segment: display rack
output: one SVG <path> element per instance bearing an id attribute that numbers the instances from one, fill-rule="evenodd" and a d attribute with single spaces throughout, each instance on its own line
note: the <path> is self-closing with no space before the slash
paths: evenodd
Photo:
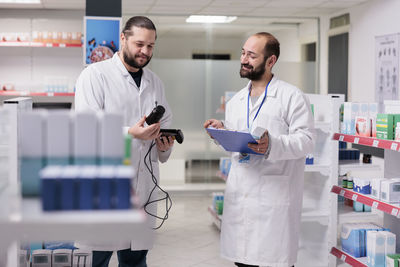
<path id="1" fill-rule="evenodd" d="M 342 188 L 338 186 L 333 186 L 331 190 L 331 192 L 335 193 L 344 197 L 364 204 L 367 205 L 391 215 L 396 216 L 400 219 L 400 205 L 398 204 L 392 204 L 381 201 L 373 198 L 368 195 L 366 195 L 359 193 L 353 191 L 349 189 Z"/>
<path id="2" fill-rule="evenodd" d="M 208 210 L 211 215 L 212 221 L 215 226 L 216 226 L 220 231 L 221 227 L 222 216 L 217 214 L 215 210 L 214 210 L 212 206 L 210 206 L 209 205 Z"/>
<path id="3" fill-rule="evenodd" d="M 357 267 L 367 267 L 366 263 L 365 265 L 366 259 L 367 258 L 355 258 L 339 249 L 335 247 L 333 247 L 330 252 L 331 254 L 352 266 Z"/>
<path id="4" fill-rule="evenodd" d="M 390 178 L 397 177 L 400 172 L 400 152 L 399 154 L 400 143 L 392 140 L 385 140 L 368 137 L 363 137 L 338 133 L 335 133 L 332 138 L 335 140 L 384 149 L 384 178 Z M 400 205 L 396 204 L 387 203 L 371 197 L 370 195 L 366 195 L 355 192 L 349 189 L 345 189 L 335 185 L 331 188 L 331 192 L 352 200 L 365 204 L 383 212 L 383 226 L 389 229 L 398 236 L 400 233 Z M 364 263 L 346 254 L 336 247 L 332 247 L 331 253 L 340 259 L 353 266 L 366 266 Z M 396 240 L 397 253 L 399 253 L 400 247 L 400 241 Z"/>
<path id="5" fill-rule="evenodd" d="M 220 171 L 218 171 L 216 175 L 216 176 L 220 178 L 226 182 L 226 181 L 228 177 L 229 176 L 227 176 Z"/>
<path id="6" fill-rule="evenodd" d="M 3 215 L 0 221 L 0 227 L 2 230 L 6 229 L 2 235 L 5 240 L 30 240 L 34 241 L 47 240 L 78 240 L 105 241 L 111 240 L 116 241 L 120 240 L 133 239 L 138 235 L 144 237 L 144 233 L 148 233 L 149 227 L 146 226 L 146 216 L 143 211 L 137 210 L 87 211 L 43 212 L 41 206 L 41 201 L 38 199 L 25 199 L 21 201 L 20 208 L 10 212 L 8 216 Z M 11 203 L 15 203 L 19 201 L 17 198 L 10 198 Z"/>
<path id="7" fill-rule="evenodd" d="M 400 149 L 400 142 L 397 141 L 380 139 L 369 137 L 364 137 L 352 135 L 343 134 L 339 133 L 335 133 L 332 139 L 344 142 L 352 143 L 361 145 L 373 147 L 377 148 L 388 149 L 395 151 L 399 151 Z"/>
<path id="8" fill-rule="evenodd" d="M 81 48 L 82 46 L 82 44 L 78 44 L 58 43 L 54 43 L 36 42 L 0 42 L 0 47 L 51 47 L 70 48 Z"/>
<path id="9" fill-rule="evenodd" d="M 38 96 L 57 97 L 61 96 L 70 97 L 74 97 L 75 95 L 75 93 L 70 93 L 52 92 L 39 92 L 21 91 L 0 91 L 0 96 Z"/>

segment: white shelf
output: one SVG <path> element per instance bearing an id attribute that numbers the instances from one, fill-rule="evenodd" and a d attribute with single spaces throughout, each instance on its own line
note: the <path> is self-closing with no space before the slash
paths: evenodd
<path id="1" fill-rule="evenodd" d="M 101 211 L 97 210 L 91 211 L 44 212 L 41 208 L 41 203 L 39 199 L 24 199 L 18 212 L 11 213 L 6 219 L 4 216 L 0 222 L 0 229 L 7 229 L 5 233 L 7 240 L 78 240 L 103 241 L 109 241 L 128 240 L 140 238 L 145 238 L 151 236 L 151 229 L 147 226 L 145 213 L 141 210 L 123 210 Z"/>
<path id="2" fill-rule="evenodd" d="M 303 211 L 301 217 L 301 221 L 304 222 L 318 222 L 323 225 L 328 225 L 329 221 L 329 213 L 325 211 L 320 211 L 316 210 L 318 211 Z"/>
<path id="3" fill-rule="evenodd" d="M 361 171 L 359 170 L 366 171 L 378 171 L 381 169 L 379 165 L 370 163 L 363 163 L 357 160 L 358 161 L 348 160 L 340 160 L 339 163 L 339 171 L 340 175 L 342 175 L 350 171 Z"/>
<path id="4" fill-rule="evenodd" d="M 354 222 L 362 221 L 375 222 L 380 220 L 380 214 L 375 210 L 370 211 L 372 212 L 355 212 L 352 207 L 345 205 L 338 205 L 338 211 L 339 219 L 338 223 L 340 224 Z"/>
<path id="5" fill-rule="evenodd" d="M 319 172 L 323 174 L 329 174 L 330 170 L 330 166 L 328 165 L 311 164 L 307 164 L 306 163 L 304 172 Z"/>

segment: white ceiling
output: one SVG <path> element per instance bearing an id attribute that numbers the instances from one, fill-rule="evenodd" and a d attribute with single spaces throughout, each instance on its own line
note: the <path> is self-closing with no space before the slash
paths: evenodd
<path id="1" fill-rule="evenodd" d="M 250 31 L 256 32 L 259 29 L 268 31 L 288 29 L 295 27 L 309 18 L 313 18 L 327 14 L 336 14 L 341 11 L 354 6 L 358 5 L 371 0 L 122 0 L 122 13 L 124 17 L 129 17 L 133 15 L 146 15 L 150 17 L 155 21 L 159 35 L 175 33 L 192 34 L 206 33 L 209 29 L 203 25 L 185 23 L 186 16 L 194 14 L 209 15 L 235 15 L 239 17 L 236 21 L 228 25 L 212 25 L 213 34 L 222 34 L 232 36 L 242 35 Z M 0 8 L 20 8 L 51 9 L 64 9 L 85 10 L 85 0 L 42 0 L 42 3 L 38 5 L 22 5 L 0 4 Z"/>

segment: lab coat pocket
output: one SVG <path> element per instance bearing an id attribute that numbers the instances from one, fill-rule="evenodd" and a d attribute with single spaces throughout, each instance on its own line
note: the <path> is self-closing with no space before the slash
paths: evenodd
<path id="1" fill-rule="evenodd" d="M 259 200 L 261 205 L 268 206 L 285 206 L 289 205 L 290 196 L 289 192 L 290 188 L 289 181 L 289 176 L 276 176 L 266 175 L 260 177 L 261 181 L 260 182 L 260 198 Z"/>
<path id="2" fill-rule="evenodd" d="M 270 115 L 263 113 L 259 114 L 260 118 L 255 121 L 257 122 L 254 126 L 253 124 L 253 128 L 259 127 L 260 128 L 267 129 L 272 135 L 277 136 L 284 134 L 287 134 L 289 129 L 288 126 L 282 118 L 276 116 Z"/>

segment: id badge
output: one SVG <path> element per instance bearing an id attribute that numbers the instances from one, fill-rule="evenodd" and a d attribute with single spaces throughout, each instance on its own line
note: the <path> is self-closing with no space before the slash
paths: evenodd
<path id="1" fill-rule="evenodd" d="M 246 153 L 240 153 L 239 156 L 239 163 L 245 164 L 249 163 L 250 159 L 250 155 Z"/>

